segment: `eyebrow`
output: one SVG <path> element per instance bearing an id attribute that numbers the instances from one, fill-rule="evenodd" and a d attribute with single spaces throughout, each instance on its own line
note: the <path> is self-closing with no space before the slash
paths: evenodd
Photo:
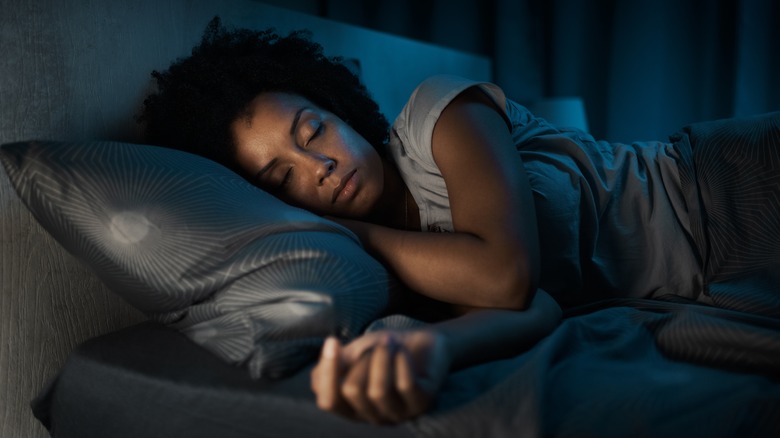
<path id="1" fill-rule="evenodd" d="M 295 114 L 291 125 L 290 134 L 292 136 L 294 136 L 297 129 L 297 126 L 299 122 L 302 112 L 310 108 L 304 106 L 297 110 Z"/>
<path id="2" fill-rule="evenodd" d="M 254 182 L 258 184 L 260 177 L 275 165 L 277 161 L 277 158 L 273 158 L 270 162 L 263 167 L 255 174 L 254 178 Z"/>

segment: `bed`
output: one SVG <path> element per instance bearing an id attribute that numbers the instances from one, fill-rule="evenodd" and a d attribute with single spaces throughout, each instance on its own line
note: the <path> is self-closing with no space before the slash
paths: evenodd
<path id="1" fill-rule="evenodd" d="M 456 371 L 448 378 L 430 413 L 396 426 L 375 426 L 351 421 L 317 410 L 307 379 L 323 336 L 335 333 L 346 339 L 376 327 L 408 325 L 406 317 L 382 313 L 398 291 L 392 277 L 364 252 L 348 229 L 280 203 L 214 163 L 181 153 L 139 143 L 140 133 L 132 118 L 151 83 L 148 73 L 187 53 L 212 15 L 238 26 L 312 29 L 315 38 L 355 67 L 390 119 L 396 114 L 415 85 L 430 74 L 445 73 L 490 80 L 490 63 L 486 58 L 398 38 L 249 1 L 235 1 L 216 6 L 207 1 L 102 2 L 67 7 L 55 1 L 21 2 L 0 18 L 3 31 L 16 38 L 2 38 L 2 89 L 0 200 L 2 259 L 0 386 L 0 436 L 113 437 L 387 436 L 400 437 L 543 436 L 780 436 L 780 290 L 739 285 L 721 292 L 729 308 L 701 304 L 674 297 L 609 299 L 567 309 L 558 329 L 520 355 Z M 713 131 L 698 126 L 682 131 L 693 144 L 711 141 Z M 780 128 L 769 126 L 769 136 L 778 134 Z M 420 62 L 405 62 L 410 53 Z"/>

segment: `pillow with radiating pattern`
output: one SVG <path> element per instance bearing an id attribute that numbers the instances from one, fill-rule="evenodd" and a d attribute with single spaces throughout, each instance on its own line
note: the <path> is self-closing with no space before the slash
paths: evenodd
<path id="1" fill-rule="evenodd" d="M 154 146 L 113 142 L 61 142 L 35 141 L 2 145 L 0 157 L 16 191 L 37 220 L 65 249 L 88 265 L 109 288 L 151 318 L 170 325 L 229 362 L 247 367 L 253 377 L 283 377 L 314 358 L 325 336 L 333 334 L 345 339 L 356 336 L 385 309 L 392 280 L 383 266 L 365 252 L 356 237 L 346 228 L 299 208 L 292 207 L 248 183 L 236 173 L 210 160 L 180 151 Z"/>

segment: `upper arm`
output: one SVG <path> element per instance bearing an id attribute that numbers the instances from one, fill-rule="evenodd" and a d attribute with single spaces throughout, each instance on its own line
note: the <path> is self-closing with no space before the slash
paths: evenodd
<path id="1" fill-rule="evenodd" d="M 526 303 L 535 289 L 538 275 L 538 242 L 534 206 L 528 179 L 514 145 L 503 113 L 488 96 L 477 87 L 471 87 L 454 99 L 442 112 L 434 128 L 432 138 L 432 153 L 446 183 L 455 232 L 470 234 L 481 240 L 486 249 L 475 263 L 483 264 L 487 277 L 508 289 L 521 288 L 530 292 L 524 299 Z"/>

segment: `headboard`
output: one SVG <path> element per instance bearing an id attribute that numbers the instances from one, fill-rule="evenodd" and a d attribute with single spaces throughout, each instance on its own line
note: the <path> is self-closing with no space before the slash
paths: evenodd
<path id="1" fill-rule="evenodd" d="M 330 55 L 339 55 L 359 61 L 362 79 L 391 122 L 415 86 L 430 74 L 449 73 L 482 80 L 491 80 L 491 65 L 488 59 L 266 5 L 257 1 L 163 0 L 62 2 L 55 0 L 3 0 L 0 6 L 0 54 L 0 143 L 34 139 L 69 140 L 107 139 L 140 142 L 140 130 L 133 118 L 152 84 L 149 73 L 154 69 L 162 69 L 194 47 L 209 19 L 218 14 L 228 26 L 259 28 L 274 27 L 281 32 L 308 27 Z M 0 343 L 0 436 L 46 436 L 45 430 L 32 418 L 28 403 L 58 369 L 71 349 L 82 340 L 143 320 L 143 316 L 107 291 L 97 279 L 47 235 L 18 199 L 4 171 L 0 171 Z"/>

